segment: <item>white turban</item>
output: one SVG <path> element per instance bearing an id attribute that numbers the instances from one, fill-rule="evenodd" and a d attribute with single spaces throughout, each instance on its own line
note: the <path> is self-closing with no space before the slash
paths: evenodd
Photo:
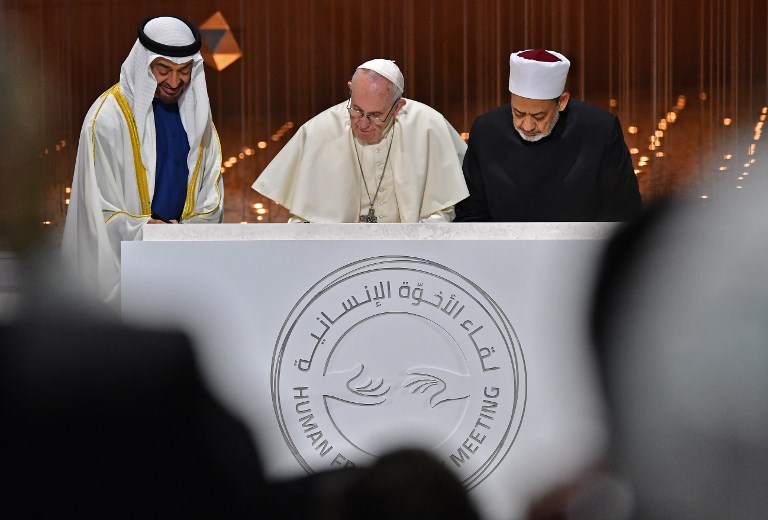
<path id="1" fill-rule="evenodd" d="M 566 57 L 559 53 L 542 49 L 521 51 L 510 55 L 510 63 L 509 92 L 530 99 L 554 99 L 559 97 L 564 91 L 570 63 Z"/>
<path id="2" fill-rule="evenodd" d="M 359 66 L 358 69 L 365 69 L 373 71 L 388 79 L 399 90 L 400 96 L 404 91 L 404 78 L 402 73 L 394 61 L 385 59 L 372 59 Z"/>
<path id="3" fill-rule="evenodd" d="M 165 16 L 147 19 L 139 25 L 139 36 L 121 68 L 120 79 L 120 88 L 132 109 L 141 143 L 142 159 L 146 168 L 154 171 L 156 156 L 156 139 L 152 104 L 158 84 L 150 69 L 150 65 L 156 58 L 161 57 L 177 64 L 193 62 L 189 85 L 179 99 L 178 105 L 182 124 L 187 134 L 190 150 L 187 162 L 190 173 L 194 170 L 203 134 L 211 118 L 211 112 L 204 72 L 203 58 L 199 51 L 200 47 L 200 36 L 198 31 L 186 21 L 175 17 Z"/>

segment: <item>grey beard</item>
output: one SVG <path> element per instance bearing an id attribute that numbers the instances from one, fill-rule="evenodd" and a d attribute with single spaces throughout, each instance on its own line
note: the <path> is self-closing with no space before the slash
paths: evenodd
<path id="1" fill-rule="evenodd" d="M 518 132 L 522 139 L 528 142 L 537 142 L 546 137 L 550 135 L 554 127 L 559 120 L 559 109 L 555 115 L 547 130 L 546 131 L 531 137 L 526 136 L 520 129 L 516 128 Z"/>

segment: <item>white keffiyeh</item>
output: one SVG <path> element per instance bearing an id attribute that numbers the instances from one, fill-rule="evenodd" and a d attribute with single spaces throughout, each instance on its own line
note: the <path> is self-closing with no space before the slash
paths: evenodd
<path id="1" fill-rule="evenodd" d="M 177 64 L 193 61 L 190 83 L 178 102 L 181 121 L 187 134 L 190 150 L 187 161 L 189 172 L 194 171 L 200 148 L 202 136 L 211 118 L 211 112 L 204 72 L 203 56 L 199 52 L 183 57 L 174 57 L 158 54 L 147 49 L 137 40 L 121 68 L 120 79 L 120 89 L 125 96 L 133 112 L 141 145 L 142 160 L 147 167 L 154 168 L 156 157 L 156 144 L 154 120 L 152 104 L 158 84 L 150 69 L 150 65 L 155 58 L 161 57 Z M 148 21 L 144 27 L 145 35 L 159 43 L 172 46 L 186 46 L 194 43 L 195 38 L 191 30 L 182 20 L 172 17 L 158 17 Z"/>

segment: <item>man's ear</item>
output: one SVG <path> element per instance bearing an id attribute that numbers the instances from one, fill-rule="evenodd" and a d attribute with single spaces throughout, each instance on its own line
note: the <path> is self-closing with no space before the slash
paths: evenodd
<path id="1" fill-rule="evenodd" d="M 558 105 L 558 111 L 563 111 L 566 107 L 570 98 L 570 93 L 566 91 L 564 91 L 559 98 Z"/>
<path id="2" fill-rule="evenodd" d="M 401 97 L 393 109 L 392 112 L 393 115 L 390 117 L 395 117 L 406 103 L 406 99 L 405 99 Z"/>

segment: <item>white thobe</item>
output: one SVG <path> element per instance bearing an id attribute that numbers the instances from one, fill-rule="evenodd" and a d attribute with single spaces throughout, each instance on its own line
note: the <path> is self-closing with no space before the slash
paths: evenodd
<path id="1" fill-rule="evenodd" d="M 150 217 L 155 181 L 155 145 L 147 147 L 152 151 L 151 159 L 141 159 L 139 148 L 142 142 L 155 143 L 154 119 L 151 114 L 142 139 L 132 132 L 125 113 L 133 123 L 130 109 L 115 86 L 98 99 L 88 111 L 81 132 L 69 205 L 62 244 L 62 250 L 66 261 L 75 271 L 85 290 L 100 300 L 115 306 L 119 305 L 120 255 L 121 242 L 140 239 L 143 229 Z M 219 139 L 211 122 L 204 132 L 195 169 L 189 172 L 189 184 L 181 223 L 198 222 L 221 222 L 223 213 L 223 181 L 221 175 L 221 153 Z"/>
<path id="2" fill-rule="evenodd" d="M 376 201 L 376 214 L 380 222 L 448 221 L 452 219 L 454 204 L 469 196 L 461 168 L 466 144 L 442 115 L 427 105 L 408 99 L 387 134 L 379 143 L 357 146 L 371 198 L 379 179 L 368 178 L 377 173 L 385 161 L 390 136 L 393 140 L 382 188 Z M 338 222 L 359 222 L 360 216 L 367 214 L 370 205 L 355 152 L 349 115 L 344 102 L 328 109 L 304 124 L 264 170 L 253 185 L 255 190 L 285 207 L 295 216 L 292 220 L 327 223 Z"/>

